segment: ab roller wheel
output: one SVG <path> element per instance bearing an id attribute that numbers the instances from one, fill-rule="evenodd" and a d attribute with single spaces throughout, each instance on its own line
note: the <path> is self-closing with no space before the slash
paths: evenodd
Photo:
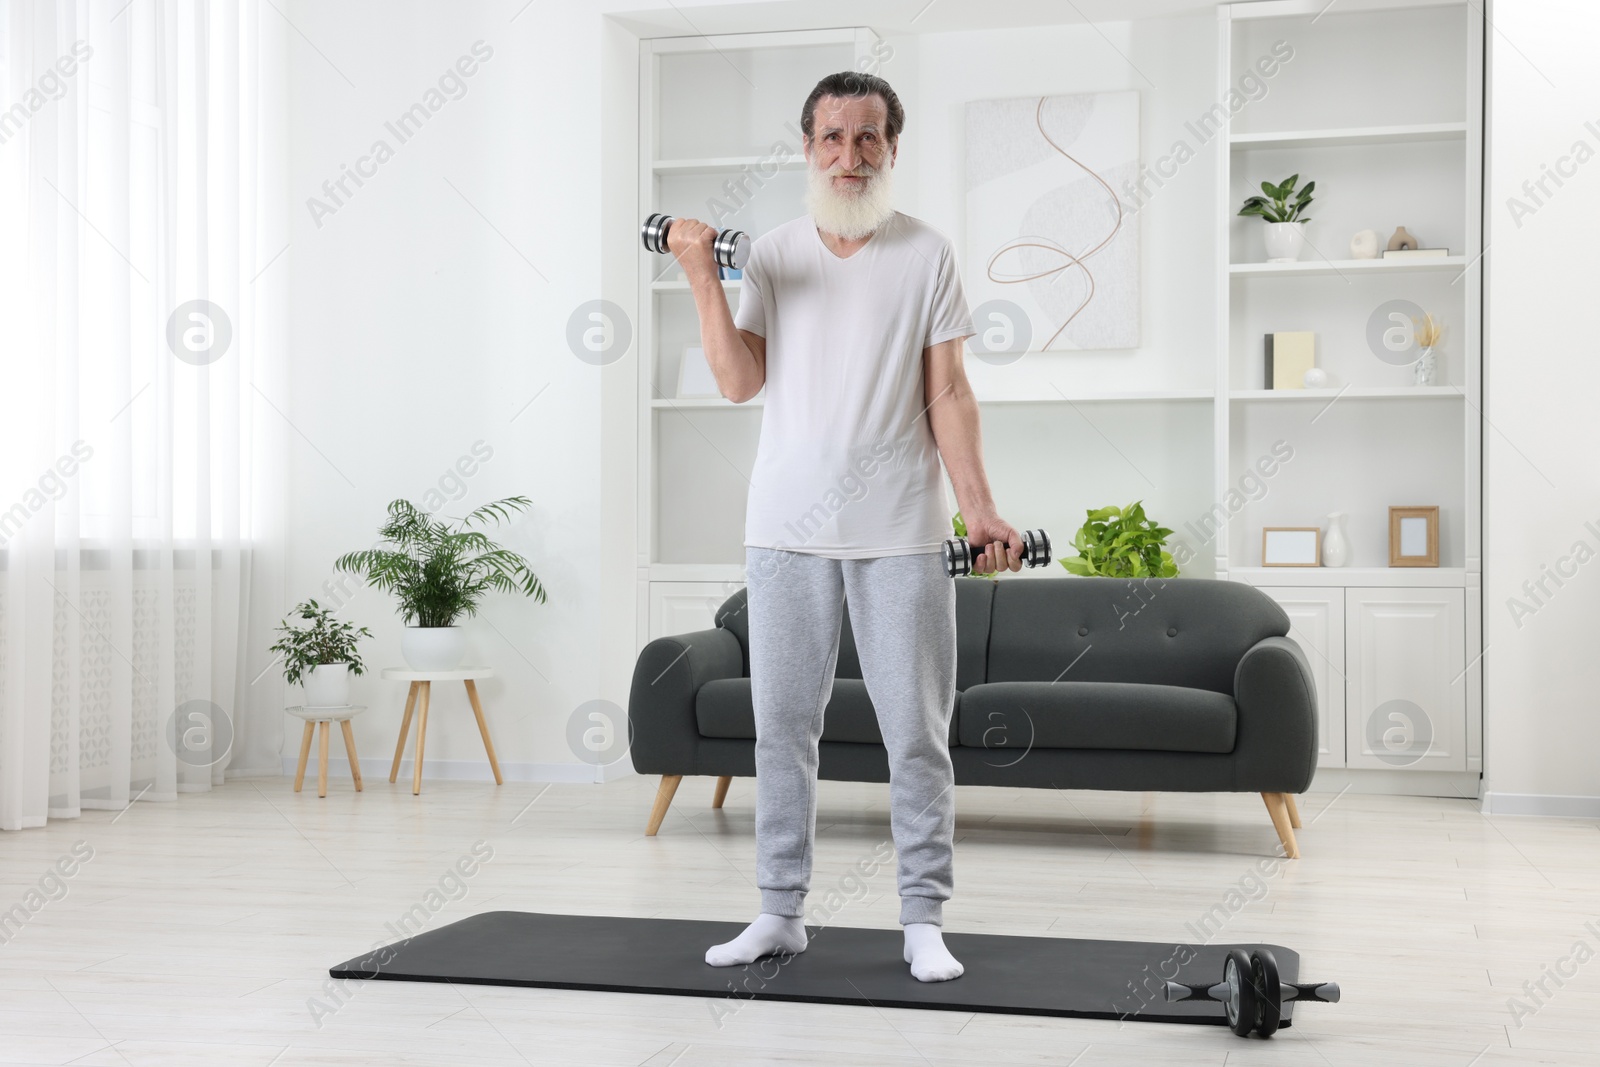
<path id="1" fill-rule="evenodd" d="M 973 562 L 986 546 L 974 546 L 964 539 L 949 539 L 943 543 L 943 557 L 946 574 L 951 577 L 971 575 Z M 1022 535 L 1023 548 L 1022 561 L 1029 568 L 1042 566 L 1051 562 L 1051 542 L 1044 529 L 1025 531 Z"/>
<path id="2" fill-rule="evenodd" d="M 743 270 L 749 256 L 751 240 L 743 231 L 723 230 L 718 233 L 713 243 L 713 257 L 720 267 Z M 643 224 L 641 232 L 642 241 L 646 249 L 658 253 L 665 254 L 669 252 L 668 233 L 674 218 L 657 212 L 649 216 Z"/>
<path id="3" fill-rule="evenodd" d="M 1233 949 L 1225 956 L 1222 981 L 1214 985 L 1190 985 L 1169 981 L 1166 986 L 1166 999 L 1171 1002 L 1195 999 L 1206 999 L 1221 1002 L 1229 1028 L 1238 1036 L 1247 1037 L 1253 1032 L 1264 1038 L 1272 1037 L 1282 1024 L 1282 1007 L 1286 1001 L 1339 1002 L 1341 992 L 1337 983 L 1281 983 L 1277 964 L 1271 952 L 1260 950 L 1246 954 L 1242 949 Z"/>

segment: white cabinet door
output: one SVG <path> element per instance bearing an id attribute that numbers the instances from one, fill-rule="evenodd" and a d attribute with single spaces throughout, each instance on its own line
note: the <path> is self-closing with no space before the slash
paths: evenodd
<path id="1" fill-rule="evenodd" d="M 1341 587 L 1259 587 L 1285 610 L 1291 620 L 1290 638 L 1300 646 L 1308 661 L 1315 683 L 1318 720 L 1318 767 L 1344 767 L 1346 763 L 1345 590 Z"/>
<path id="2" fill-rule="evenodd" d="M 1460 588 L 1362 588 L 1345 589 L 1349 654 L 1347 658 L 1347 763 L 1354 768 L 1465 771 L 1466 716 L 1464 590 Z"/>
<path id="3" fill-rule="evenodd" d="M 719 582 L 650 582 L 649 639 L 715 628 L 715 613 L 727 599 L 741 588 L 741 583 Z"/>

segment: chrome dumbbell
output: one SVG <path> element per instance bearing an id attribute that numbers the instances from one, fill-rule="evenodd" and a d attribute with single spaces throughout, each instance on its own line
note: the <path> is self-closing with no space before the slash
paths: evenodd
<path id="1" fill-rule="evenodd" d="M 713 241 L 713 258 L 720 267 L 742 270 L 749 257 L 751 239 L 745 232 L 733 230 L 721 230 Z M 642 227 L 641 234 L 644 247 L 650 251 L 663 254 L 669 253 L 668 233 L 674 217 L 656 212 L 647 218 Z"/>
<path id="2" fill-rule="evenodd" d="M 972 563 L 987 546 L 974 546 L 963 538 L 947 539 L 943 545 L 943 557 L 946 574 L 951 577 L 964 576 L 972 573 Z M 1039 529 L 1022 532 L 1023 547 L 1022 563 L 1029 568 L 1046 565 L 1051 561 L 1051 543 L 1046 531 Z"/>

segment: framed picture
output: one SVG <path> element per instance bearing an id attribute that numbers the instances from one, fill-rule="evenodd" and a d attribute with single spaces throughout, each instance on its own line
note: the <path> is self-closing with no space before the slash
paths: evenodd
<path id="1" fill-rule="evenodd" d="M 1262 535 L 1262 566 L 1291 566 L 1314 567 L 1321 565 L 1321 527 L 1264 527 Z"/>
<path id="2" fill-rule="evenodd" d="M 716 398 L 722 395 L 710 368 L 702 346 L 697 345 L 685 346 L 681 357 L 677 390 L 677 398 Z"/>
<path id="3" fill-rule="evenodd" d="M 1393 567 L 1404 566 L 1439 567 L 1439 506 L 1389 506 L 1389 565 Z"/>

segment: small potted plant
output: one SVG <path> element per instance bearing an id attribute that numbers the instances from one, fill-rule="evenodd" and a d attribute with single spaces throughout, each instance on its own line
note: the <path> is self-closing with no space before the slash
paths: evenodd
<path id="1" fill-rule="evenodd" d="M 1295 187 L 1299 177 L 1297 172 L 1278 184 L 1262 181 L 1261 188 L 1264 195 L 1249 196 L 1239 212 L 1239 216 L 1258 216 L 1266 221 L 1266 240 L 1267 262 L 1292 262 L 1298 260 L 1305 240 L 1304 225 L 1311 220 L 1302 214 L 1312 201 L 1311 195 L 1316 182 L 1309 182 L 1296 193 Z"/>
<path id="2" fill-rule="evenodd" d="M 361 576 L 370 585 L 395 595 L 406 628 L 402 640 L 402 656 L 414 670 L 450 670 L 459 665 L 465 652 L 465 636 L 457 620 L 474 615 L 484 595 L 493 590 L 534 596 L 540 603 L 546 599 L 544 589 L 521 556 L 490 541 L 475 525 L 508 518 L 511 512 L 531 507 L 528 497 L 516 496 L 485 504 L 454 524 L 436 520 L 403 498 L 390 502 L 387 521 L 379 530 L 388 546 L 347 553 L 335 561 L 336 569 Z"/>
<path id="3" fill-rule="evenodd" d="M 1173 556 L 1164 548 L 1165 538 L 1173 532 L 1147 519 L 1140 500 L 1122 508 L 1111 506 L 1087 511 L 1087 520 L 1075 535 L 1074 545 L 1079 555 L 1060 559 L 1061 565 L 1070 573 L 1083 576 L 1138 577 L 1175 577 L 1179 571 Z"/>
<path id="4" fill-rule="evenodd" d="M 334 621 L 332 609 L 323 608 L 313 599 L 297 604 L 290 614 L 311 625 L 295 625 L 287 618 L 276 629 L 285 635 L 268 650 L 282 654 L 286 682 L 303 685 L 305 704 L 309 707 L 342 707 L 349 705 L 349 676 L 362 674 L 365 670 L 357 649 L 358 638 L 372 636 L 366 627 L 358 628 L 348 621 Z"/>

